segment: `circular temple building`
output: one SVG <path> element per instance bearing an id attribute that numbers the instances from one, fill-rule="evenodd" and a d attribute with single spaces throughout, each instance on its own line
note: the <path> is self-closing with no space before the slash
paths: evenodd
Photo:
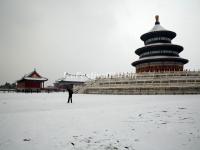
<path id="1" fill-rule="evenodd" d="M 159 20 L 159 16 L 155 16 L 156 20 L 155 25 L 150 31 L 144 34 L 140 37 L 142 41 L 144 41 L 145 46 L 137 49 L 135 52 L 139 56 L 139 60 L 133 61 L 132 65 L 136 67 L 136 73 L 145 72 L 153 72 L 174 71 L 183 71 L 183 68 L 184 64 L 188 63 L 188 60 L 180 57 L 179 54 L 182 50 L 183 52 L 183 47 L 179 45 L 172 44 L 171 41 L 176 37 L 176 33 L 172 31 L 167 30 L 161 26 Z"/>

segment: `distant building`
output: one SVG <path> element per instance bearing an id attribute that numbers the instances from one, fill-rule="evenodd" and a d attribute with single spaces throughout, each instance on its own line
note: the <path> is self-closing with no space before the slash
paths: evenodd
<path id="1" fill-rule="evenodd" d="M 36 72 L 36 70 L 35 70 L 30 73 L 26 75 L 19 80 L 17 81 L 17 85 L 16 87 L 17 91 L 22 92 L 41 92 L 41 91 L 44 87 L 44 82 L 48 80 L 47 78 L 43 77 Z"/>
<path id="2" fill-rule="evenodd" d="M 64 91 L 68 88 L 73 88 L 73 86 L 75 90 L 79 88 L 80 87 L 84 86 L 85 82 L 89 81 L 90 79 L 85 75 L 76 75 L 67 73 L 64 77 L 59 79 L 55 81 L 54 86 L 62 91 Z"/>

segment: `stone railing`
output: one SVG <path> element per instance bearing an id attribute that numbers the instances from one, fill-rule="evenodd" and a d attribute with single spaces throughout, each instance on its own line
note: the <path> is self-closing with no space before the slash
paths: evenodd
<path id="1" fill-rule="evenodd" d="M 177 88 L 180 92 L 185 93 L 187 92 L 185 91 L 181 91 L 181 89 L 191 88 L 190 89 L 190 93 L 192 93 L 191 90 L 192 89 L 194 90 L 194 93 L 200 93 L 200 71 L 182 71 L 180 72 L 166 72 L 158 73 L 160 72 L 148 73 L 142 73 L 138 74 L 134 73 L 130 73 L 118 75 L 109 75 L 106 77 L 99 77 L 94 80 L 87 83 L 85 87 L 82 89 L 81 93 L 95 93 L 95 89 L 97 94 L 99 90 L 99 92 L 103 94 L 104 92 L 112 94 L 113 92 L 117 95 L 117 91 L 121 93 L 129 91 L 128 94 L 133 93 L 134 95 L 134 91 L 139 91 L 137 90 L 132 90 L 135 89 L 139 89 L 140 93 L 142 89 L 147 88 L 148 93 L 152 92 L 155 93 L 157 92 L 153 90 L 159 90 L 158 88 L 162 89 L 162 91 L 168 91 L 168 94 L 170 90 L 166 90 L 166 89 Z M 121 89 L 122 91 L 118 90 Z"/>

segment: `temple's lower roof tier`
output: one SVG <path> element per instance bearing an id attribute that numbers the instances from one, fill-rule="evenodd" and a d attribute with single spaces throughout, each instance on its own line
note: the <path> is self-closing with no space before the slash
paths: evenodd
<path id="1" fill-rule="evenodd" d="M 161 64 L 166 61 L 175 62 L 182 62 L 180 63 L 185 64 L 189 61 L 188 60 L 180 57 L 165 56 L 151 56 L 153 57 L 148 57 L 142 58 L 132 63 L 133 66 L 136 66 L 143 63 L 159 62 L 161 62 Z"/>
<path id="2" fill-rule="evenodd" d="M 139 48 L 134 52 L 138 55 L 142 55 L 141 54 L 148 51 L 161 50 L 168 50 L 175 51 L 179 53 L 183 50 L 183 47 L 179 45 L 168 43 L 157 43 L 153 44 L 147 45 L 146 46 Z"/>

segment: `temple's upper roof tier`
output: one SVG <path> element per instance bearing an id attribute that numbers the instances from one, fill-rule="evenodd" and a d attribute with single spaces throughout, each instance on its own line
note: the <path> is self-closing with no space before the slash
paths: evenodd
<path id="1" fill-rule="evenodd" d="M 176 33 L 172 31 L 167 30 L 163 27 L 161 26 L 159 20 L 159 16 L 156 16 L 156 21 L 154 27 L 148 32 L 144 34 L 140 37 L 141 39 L 142 40 L 146 43 L 147 40 L 152 38 L 159 37 L 163 37 L 171 39 L 171 40 L 176 37 Z"/>
<path id="2" fill-rule="evenodd" d="M 168 50 L 177 51 L 179 54 L 183 49 L 183 47 L 179 45 L 168 43 L 154 43 L 156 44 L 152 44 L 144 46 L 144 47 L 139 48 L 134 52 L 138 55 L 142 55 L 141 54 L 147 51 L 160 50 Z"/>

